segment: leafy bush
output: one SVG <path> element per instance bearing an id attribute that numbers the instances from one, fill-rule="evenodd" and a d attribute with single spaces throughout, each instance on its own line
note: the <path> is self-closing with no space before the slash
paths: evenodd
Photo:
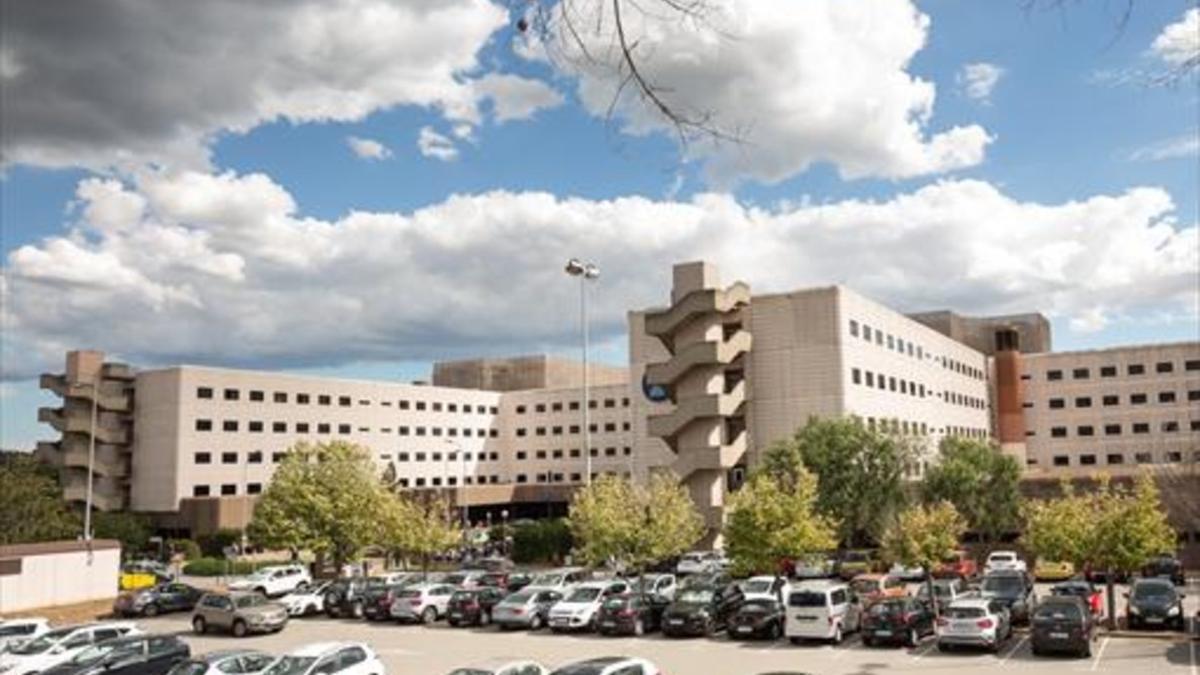
<path id="1" fill-rule="evenodd" d="M 200 547 L 195 541 L 188 539 L 172 539 L 167 541 L 167 547 L 173 553 L 180 553 L 184 556 L 185 560 L 195 560 L 201 558 L 203 554 Z"/>
<path id="2" fill-rule="evenodd" d="M 240 530 L 227 528 L 218 530 L 216 533 L 197 537 L 197 542 L 204 556 L 216 558 L 220 558 L 224 556 L 224 549 L 229 546 L 240 544 L 242 534 Z"/>
<path id="3" fill-rule="evenodd" d="M 512 559 L 518 563 L 549 562 L 558 562 L 571 551 L 573 541 L 569 527 L 565 519 L 552 519 L 517 523 L 513 525 L 513 540 Z"/>
<path id="4" fill-rule="evenodd" d="M 221 558 L 206 557 L 190 561 L 184 565 L 182 571 L 183 575 L 207 577 L 227 575 L 242 575 L 249 574 L 260 568 L 268 566 L 287 564 L 291 561 L 284 560 L 262 561 L 231 561 Z"/>

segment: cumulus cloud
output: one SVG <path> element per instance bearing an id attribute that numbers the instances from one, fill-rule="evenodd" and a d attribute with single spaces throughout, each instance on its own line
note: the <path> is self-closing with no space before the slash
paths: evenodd
<path id="1" fill-rule="evenodd" d="M 947 307 L 970 313 L 1042 310 L 1082 330 L 1095 330 L 1116 319 L 1149 315 L 1195 319 L 1200 244 L 1195 223 L 1177 224 L 1173 202 L 1161 188 L 1141 188 L 1058 204 L 1017 201 L 984 181 L 943 181 L 882 201 L 853 200 L 762 208 L 745 205 L 728 194 L 704 193 L 682 201 L 629 197 L 601 200 L 501 191 L 455 196 L 412 212 L 355 212 L 333 222 L 303 215 L 287 191 L 263 174 L 148 173 L 127 181 L 87 179 L 78 186 L 78 220 L 67 234 L 20 247 L 9 255 L 0 281 L 7 354 L 5 377 L 27 376 L 60 363 L 63 350 L 83 345 L 106 349 L 139 363 L 209 362 L 270 367 L 332 365 L 356 361 L 419 359 L 552 348 L 575 344 L 577 327 L 570 311 L 578 291 L 561 275 L 562 260 L 583 250 L 605 270 L 593 296 L 597 339 L 621 339 L 627 309 L 666 303 L 672 262 L 705 258 L 720 264 L 726 280 L 745 279 L 760 293 L 839 281 L 904 311 Z"/>
<path id="2" fill-rule="evenodd" d="M 359 158 L 369 160 L 382 160 L 392 157 L 392 152 L 388 147 L 375 140 L 353 136 L 348 136 L 347 143 L 350 148 Z"/>
<path id="3" fill-rule="evenodd" d="M 1131 161 L 1159 161 L 1183 158 L 1193 158 L 1200 154 L 1200 129 L 1167 139 L 1136 149 L 1128 156 Z"/>
<path id="4" fill-rule="evenodd" d="M 474 81 L 473 86 L 482 98 L 491 99 L 496 122 L 531 119 L 538 110 L 557 107 L 564 102 L 563 95 L 544 83 L 508 74 L 490 73 Z"/>
<path id="5" fill-rule="evenodd" d="M 479 51 L 509 19 L 502 3 L 485 0 L 206 0 L 202 2 L 129 3 L 122 0 L 91 0 L 67 11 L 51 3 L 27 2 L 8 9 L 0 26 L 0 116 L 4 121 L 0 161 L 53 167 L 78 166 L 103 169 L 155 161 L 178 166 L 207 167 L 210 142 L 221 132 L 241 133 L 280 118 L 296 123 L 359 120 L 376 111 L 405 104 L 438 110 L 450 120 L 479 121 L 480 88 L 495 87 L 491 79 L 477 85 L 470 77 L 480 71 Z M 506 80 L 510 89 L 538 89 L 537 85 Z M 498 93 L 497 108 L 508 112 L 525 110 L 498 103 L 506 94 Z"/>
<path id="6" fill-rule="evenodd" d="M 451 139 L 437 132 L 428 125 L 420 129 L 418 134 L 417 145 L 422 156 L 438 159 L 444 161 L 450 161 L 456 159 L 459 153 L 457 147 Z"/>
<path id="7" fill-rule="evenodd" d="M 624 15 L 629 42 L 636 43 L 640 69 L 670 107 L 696 118 L 711 114 L 711 125 L 739 134 L 745 143 L 721 143 L 702 139 L 687 146 L 690 159 L 704 162 L 710 182 L 721 186 L 745 176 L 775 183 L 800 173 L 818 161 L 832 163 L 845 178 L 875 177 L 901 178 L 940 173 L 979 164 L 992 137 L 979 125 L 958 126 L 931 132 L 936 86 L 907 72 L 912 57 L 925 46 L 930 22 L 909 0 L 813 0 L 791 3 L 781 12 L 778 0 L 729 0 L 700 21 L 686 21 L 669 12 L 630 12 Z M 625 82 L 628 78 L 613 44 L 611 16 L 601 0 L 578 2 L 580 33 L 591 59 L 587 58 L 564 30 L 549 53 L 563 55 L 550 61 L 578 79 L 578 95 L 590 113 L 606 118 L 611 113 L 626 133 L 637 135 L 664 132 L 674 136 L 674 129 Z"/>
<path id="8" fill-rule="evenodd" d="M 1191 8 L 1185 12 L 1179 21 L 1166 26 L 1153 42 L 1151 48 L 1152 53 L 1172 67 L 1181 67 L 1200 59 L 1200 8 Z"/>
<path id="9" fill-rule="evenodd" d="M 965 94 L 970 99 L 989 104 L 992 91 L 1006 71 L 1002 68 L 992 63 L 981 62 L 965 64 L 955 78 Z"/>

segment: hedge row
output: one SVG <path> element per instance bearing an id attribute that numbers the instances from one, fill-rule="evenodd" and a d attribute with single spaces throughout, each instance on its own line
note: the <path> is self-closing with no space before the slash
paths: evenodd
<path id="1" fill-rule="evenodd" d="M 261 561 L 229 561 L 224 559 L 207 557 L 190 561 L 183 566 L 182 575 L 208 577 L 227 575 L 244 575 L 252 572 L 259 568 L 268 566 L 288 564 L 289 560 Z"/>

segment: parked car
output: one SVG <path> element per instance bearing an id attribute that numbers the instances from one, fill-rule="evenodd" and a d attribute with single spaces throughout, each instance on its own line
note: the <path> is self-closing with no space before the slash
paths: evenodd
<path id="1" fill-rule="evenodd" d="M 41 675 L 163 675 L 178 663 L 190 657 L 190 647 L 178 637 L 173 635 L 135 635 L 106 640 L 89 647 L 78 653 L 69 661 L 41 671 Z"/>
<path id="2" fill-rule="evenodd" d="M 84 650 L 99 642 L 124 636 L 141 634 L 134 624 L 127 622 L 103 622 L 70 626 L 50 630 L 37 637 L 28 640 L 0 655 L 0 673 L 7 675 L 33 675 L 68 661 Z"/>
<path id="3" fill-rule="evenodd" d="M 169 582 L 138 590 L 126 591 L 119 594 L 113 605 L 113 614 L 120 616 L 138 615 L 152 617 L 164 612 L 191 610 L 205 592 L 198 588 L 178 582 Z"/>
<path id="4" fill-rule="evenodd" d="M 236 637 L 242 637 L 250 633 L 278 632 L 287 625 L 288 615 L 286 608 L 281 604 L 269 601 L 258 592 L 241 592 L 210 592 L 205 594 L 195 606 L 192 616 L 192 628 L 198 634 L 203 634 L 211 629 L 228 630 Z"/>
<path id="5" fill-rule="evenodd" d="M 679 578 L 677 592 L 692 587 L 704 587 L 723 584 L 730 583 L 731 578 L 727 571 L 720 570 L 710 572 L 698 573 Z"/>
<path id="6" fill-rule="evenodd" d="M 209 652 L 180 662 L 169 670 L 167 675 L 258 675 L 276 660 L 275 656 L 256 650 L 233 649 Z"/>
<path id="7" fill-rule="evenodd" d="M 1027 565 L 1025 561 L 1021 559 L 1015 551 L 998 550 L 990 553 L 985 563 L 984 572 L 986 574 L 999 571 L 1010 571 L 1027 572 Z"/>
<path id="8" fill-rule="evenodd" d="M 679 591 L 674 601 L 663 610 L 662 633 L 668 636 L 699 635 L 709 635 L 727 628 L 730 620 L 742 603 L 744 596 L 736 583 L 727 582 L 705 586 L 693 585 Z"/>
<path id="9" fill-rule="evenodd" d="M 478 570 L 486 572 L 509 572 L 513 570 L 514 564 L 510 559 L 498 556 L 487 556 L 489 557 L 480 558 L 463 563 L 460 569 L 467 570 Z"/>
<path id="10" fill-rule="evenodd" d="M 1165 554 L 1151 558 L 1142 568 L 1141 575 L 1146 578 L 1168 578 L 1177 586 L 1186 586 L 1186 579 L 1182 563 L 1177 557 Z"/>
<path id="11" fill-rule="evenodd" d="M 793 568 L 793 576 L 798 579 L 818 579 L 836 576 L 838 563 L 836 554 L 831 552 L 817 554 L 795 561 Z"/>
<path id="12" fill-rule="evenodd" d="M 0 621 L 0 654 L 26 641 L 37 637 L 49 631 L 49 620 L 41 617 L 26 617 Z"/>
<path id="13" fill-rule="evenodd" d="M 648 660 L 638 657 L 615 656 L 594 658 L 561 666 L 552 671 L 549 675 L 663 675 L 658 667 Z"/>
<path id="14" fill-rule="evenodd" d="M 925 580 L 926 574 L 925 570 L 921 567 L 917 566 L 906 566 L 899 562 L 892 564 L 888 571 L 889 575 L 896 577 L 906 582 L 920 582 Z"/>
<path id="15" fill-rule="evenodd" d="M 677 579 L 675 575 L 670 573 L 659 573 L 657 574 L 644 574 L 637 578 L 630 580 L 630 592 L 637 593 L 643 593 L 670 601 L 674 598 L 677 587 Z"/>
<path id="16" fill-rule="evenodd" d="M 967 597 L 971 593 L 961 579 L 955 578 L 947 579 L 933 579 L 926 583 L 922 583 L 918 588 L 916 599 L 932 608 L 935 601 L 938 607 L 943 607 L 962 597 Z M 932 586 L 932 598 L 929 592 Z"/>
<path id="17" fill-rule="evenodd" d="M 759 638 L 775 641 L 782 635 L 785 616 L 784 606 L 778 598 L 757 597 L 746 599 L 733 614 L 729 621 L 727 632 L 731 637 L 744 638 Z"/>
<path id="18" fill-rule="evenodd" d="M 577 584 L 557 603 L 549 611 L 549 627 L 556 632 L 571 630 L 593 630 L 600 605 L 608 598 L 627 592 L 628 586 L 624 581 L 615 580 L 611 581 L 596 581 Z"/>
<path id="19" fill-rule="evenodd" d="M 1074 595 L 1050 596 L 1038 604 L 1032 613 L 1030 641 L 1032 654 L 1039 655 L 1051 652 L 1072 652 L 1082 657 L 1091 657 L 1092 647 L 1097 635 L 1097 620 L 1083 599 Z"/>
<path id="20" fill-rule="evenodd" d="M 859 574 L 849 582 L 850 588 L 864 606 L 876 600 L 886 597 L 901 597 L 907 595 L 906 585 L 899 577 L 883 574 L 871 574 Z"/>
<path id="21" fill-rule="evenodd" d="M 1056 584 L 1049 590 L 1052 596 L 1080 597 L 1084 601 L 1090 612 L 1097 620 L 1104 615 L 1103 594 L 1094 587 L 1092 583 L 1083 578 L 1079 578 Z"/>
<path id="22" fill-rule="evenodd" d="M 538 574 L 533 577 L 529 585 L 541 588 L 554 588 L 561 591 L 576 584 L 591 580 L 592 576 L 591 572 L 583 568 L 577 567 L 567 567 L 546 571 Z"/>
<path id="23" fill-rule="evenodd" d="M 454 592 L 450 598 L 447 611 L 447 621 L 451 627 L 456 627 L 462 625 L 487 625 L 491 623 L 493 608 L 504 599 L 505 595 L 503 591 L 497 588 L 487 586 L 473 589 L 461 589 Z"/>
<path id="24" fill-rule="evenodd" d="M 1066 561 L 1055 561 L 1038 559 L 1035 564 L 1033 576 L 1038 581 L 1065 581 L 1075 576 L 1076 571 L 1073 563 Z"/>
<path id="25" fill-rule="evenodd" d="M 718 571 L 721 567 L 720 562 L 722 557 L 720 553 L 715 551 L 693 551 L 684 554 L 680 557 L 675 570 L 677 575 L 685 575 Z"/>
<path id="26" fill-rule="evenodd" d="M 547 675 L 550 671 L 545 667 L 535 661 L 500 658 L 486 661 L 463 668 L 456 668 L 447 675 Z"/>
<path id="27" fill-rule="evenodd" d="M 1007 610 L 1000 601 L 980 598 L 964 598 L 951 603 L 942 613 L 937 622 L 937 648 L 944 652 L 961 646 L 982 647 L 997 653 L 1004 642 L 1012 636 L 1012 627 Z"/>
<path id="28" fill-rule="evenodd" d="M 914 598 L 904 597 L 886 597 L 870 604 L 863 613 L 862 622 L 862 640 L 865 645 L 870 646 L 877 644 L 901 644 L 915 648 L 923 637 L 935 634 L 935 616 L 932 608 Z"/>
<path id="29" fill-rule="evenodd" d="M 752 577 L 738 583 L 738 587 L 742 592 L 745 599 L 766 599 L 781 600 L 784 596 L 787 580 L 781 577 L 764 575 Z"/>
<path id="30" fill-rule="evenodd" d="M 667 603 L 665 599 L 653 595 L 631 592 L 610 597 L 603 602 L 597 616 L 596 626 L 599 633 L 605 635 L 631 635 L 638 636 L 660 628 L 662 615 Z"/>
<path id="31" fill-rule="evenodd" d="M 404 588 L 397 592 L 390 609 L 392 618 L 402 621 L 414 621 L 426 624 L 433 623 L 446 616 L 450 598 L 456 589 L 453 585 L 442 583 L 424 583 Z"/>
<path id="32" fill-rule="evenodd" d="M 449 573 L 442 578 L 441 582 L 463 589 L 476 588 L 482 586 L 489 573 L 481 570 L 461 570 L 461 571 Z"/>
<path id="33" fill-rule="evenodd" d="M 323 600 L 323 609 L 327 616 L 334 618 L 344 616 L 361 617 L 363 606 L 362 595 L 365 591 L 368 583 L 368 577 L 347 577 L 335 580 L 326 587 Z"/>
<path id="34" fill-rule="evenodd" d="M 854 598 L 848 585 L 837 582 L 806 582 L 791 589 L 788 595 L 785 622 L 785 635 L 796 645 L 807 639 L 829 640 L 836 644 L 841 642 L 845 634 L 860 630 L 862 607 Z"/>
<path id="35" fill-rule="evenodd" d="M 397 593 L 405 587 L 403 583 L 406 577 L 402 576 L 372 577 L 368 579 L 356 604 L 361 608 L 361 616 L 369 620 L 385 620 L 391 618 L 390 608 L 396 597 Z M 353 617 L 353 605 L 350 609 Z"/>
<path id="36" fill-rule="evenodd" d="M 331 582 L 324 582 L 293 592 L 281 597 L 278 601 L 286 608 L 289 616 L 305 616 L 324 613 L 324 601 L 326 593 L 330 586 Z"/>
<path id="37" fill-rule="evenodd" d="M 1129 574 L 1122 571 L 1110 571 L 1094 567 L 1089 564 L 1084 567 L 1083 574 L 1084 578 L 1093 583 L 1107 583 L 1109 577 L 1111 576 L 1114 583 L 1127 583 L 1129 579 Z"/>
<path id="38" fill-rule="evenodd" d="M 537 630 L 548 624 L 550 608 L 562 598 L 562 592 L 557 589 L 527 586 L 521 590 L 506 597 L 492 609 L 492 620 L 503 629 L 522 628 Z"/>
<path id="39" fill-rule="evenodd" d="M 1127 626 L 1131 629 L 1150 627 L 1169 627 L 1183 631 L 1185 620 L 1183 610 L 1183 602 L 1184 594 L 1178 592 L 1170 579 L 1150 578 L 1135 580 L 1126 596 L 1128 600 L 1127 611 Z"/>
<path id="40" fill-rule="evenodd" d="M 503 576 L 503 583 L 495 584 L 509 593 L 516 592 L 527 586 L 531 585 L 534 575 L 527 572 L 512 572 L 510 573 L 489 573 L 485 579 L 485 583 L 490 585 L 499 580 L 499 576 Z"/>
<path id="41" fill-rule="evenodd" d="M 965 580 L 973 578 L 978 574 L 978 566 L 975 560 L 967 551 L 959 550 L 945 557 L 932 569 L 932 576 L 936 578 L 959 578 Z"/>
<path id="42" fill-rule="evenodd" d="M 980 585 L 980 593 L 983 598 L 999 600 L 1003 603 L 1009 611 L 1011 619 L 1014 625 L 1021 625 L 1028 622 L 1031 609 L 1036 602 L 1033 585 L 1029 577 L 1024 572 L 1014 571 L 997 571 L 984 576 Z"/>
<path id="43" fill-rule="evenodd" d="M 277 597 L 308 586 L 313 582 L 306 567 L 298 564 L 263 567 L 246 577 L 232 582 L 227 587 L 232 591 L 253 591 L 269 597 Z"/>
<path id="44" fill-rule="evenodd" d="M 847 581 L 859 575 L 874 572 L 879 563 L 875 551 L 867 550 L 847 550 L 841 555 L 837 563 L 837 574 L 843 581 Z"/>
<path id="45" fill-rule="evenodd" d="M 373 650 L 367 644 L 354 642 L 326 642 L 306 645 L 278 659 L 264 671 L 263 675 L 386 675 L 385 667 Z"/>

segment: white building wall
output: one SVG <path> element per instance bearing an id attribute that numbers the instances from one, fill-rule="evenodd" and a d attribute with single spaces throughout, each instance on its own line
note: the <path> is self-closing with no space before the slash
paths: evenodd
<path id="1" fill-rule="evenodd" d="M 92 551 L 87 551 L 82 543 L 70 542 L 56 542 L 23 546 L 0 547 L 0 561 L 20 560 L 20 572 L 16 574 L 0 574 L 0 615 L 15 612 L 114 598 L 117 592 L 120 566 L 120 548 L 117 543 L 96 541 Z M 76 549 L 49 553 L 19 553 L 24 549 L 57 547 Z"/>

